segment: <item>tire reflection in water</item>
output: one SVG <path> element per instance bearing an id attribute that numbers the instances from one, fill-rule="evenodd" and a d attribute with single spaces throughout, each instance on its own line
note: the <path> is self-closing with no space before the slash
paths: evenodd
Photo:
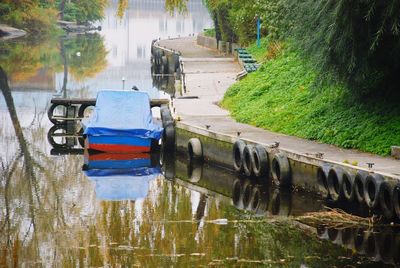
<path id="1" fill-rule="evenodd" d="M 268 184 L 263 183 L 254 179 L 240 177 L 230 171 L 207 164 L 195 162 L 188 162 L 186 158 L 183 160 L 178 157 L 175 162 L 176 174 L 179 178 L 180 173 L 185 174 L 185 178 L 182 179 L 197 187 L 201 187 L 202 191 L 222 200 L 229 197 L 233 206 L 240 210 L 253 213 L 257 216 L 266 217 L 286 217 L 303 215 L 308 212 L 316 212 L 325 210 L 324 206 L 339 207 L 351 212 L 355 211 L 356 214 L 367 214 L 363 206 L 353 206 L 349 211 L 338 202 L 334 203 L 330 202 L 326 203 L 308 194 L 297 191 L 285 191 Z M 321 225 L 316 227 L 317 236 L 321 239 L 330 241 L 338 246 L 342 246 L 356 252 L 358 255 L 363 256 L 375 262 L 380 262 L 388 264 L 400 264 L 400 254 L 398 257 L 396 252 L 400 252 L 400 232 L 398 235 L 393 229 L 387 228 L 367 228 L 363 227 L 337 228 L 328 227 Z"/>
<path id="2" fill-rule="evenodd" d="M 329 240 L 336 244 L 341 245 L 356 252 L 357 254 L 365 256 L 376 262 L 380 262 L 397 266 L 400 265 L 400 255 L 396 253 L 400 252 L 400 233 L 395 229 L 380 227 L 372 228 L 356 228 L 352 227 L 348 228 L 327 228 L 321 225 L 317 227 L 317 233 L 320 239 Z"/>

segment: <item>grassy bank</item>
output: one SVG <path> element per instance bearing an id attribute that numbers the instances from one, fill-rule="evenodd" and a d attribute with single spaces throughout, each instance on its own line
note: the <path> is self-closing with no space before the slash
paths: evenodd
<path id="1" fill-rule="evenodd" d="M 320 86 L 316 86 L 317 72 L 288 44 L 275 43 L 268 49 L 259 49 L 254 46 L 248 48 L 257 59 L 266 61 L 259 70 L 232 86 L 225 95 L 222 105 L 230 111 L 236 120 L 273 131 L 336 145 L 345 148 L 353 148 L 382 155 L 390 155 L 390 145 L 400 145 L 400 107 L 399 103 L 371 98 L 363 98 L 350 94 L 343 84 L 327 84 Z"/>

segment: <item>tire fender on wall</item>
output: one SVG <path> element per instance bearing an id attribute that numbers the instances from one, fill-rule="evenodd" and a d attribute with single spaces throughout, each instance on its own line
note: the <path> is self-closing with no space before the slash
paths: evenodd
<path id="1" fill-rule="evenodd" d="M 280 186 L 281 187 L 291 187 L 292 185 L 291 171 L 289 161 L 285 153 L 280 152 L 280 153 L 275 154 L 272 161 L 271 172 L 272 170 L 272 176 L 276 184 Z"/>

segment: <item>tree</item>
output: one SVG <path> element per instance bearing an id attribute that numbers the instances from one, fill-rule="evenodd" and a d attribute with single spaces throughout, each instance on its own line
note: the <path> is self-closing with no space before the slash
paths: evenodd
<path id="1" fill-rule="evenodd" d="M 352 1 L 342 0 L 338 1 L 330 0 L 317 1 L 313 0 L 290 0 L 292 7 L 292 14 L 296 22 L 293 33 L 296 41 L 304 52 L 314 60 L 323 73 L 327 73 L 348 83 L 351 88 L 363 91 L 391 91 L 398 90 L 400 66 L 400 19 L 399 15 L 400 1 L 396 0 L 379 1 L 375 0 L 358 0 Z"/>

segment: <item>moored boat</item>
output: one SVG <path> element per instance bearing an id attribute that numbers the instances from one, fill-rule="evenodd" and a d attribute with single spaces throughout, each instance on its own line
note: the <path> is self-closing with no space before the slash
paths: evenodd
<path id="1" fill-rule="evenodd" d="M 136 153 L 151 152 L 154 147 L 158 144 L 163 132 L 163 127 L 156 125 L 153 121 L 150 103 L 150 99 L 147 93 L 134 91 L 125 91 L 105 90 L 99 92 L 97 96 L 96 103 L 93 113 L 88 120 L 82 120 L 84 131 L 85 145 L 86 149 L 104 152 L 115 153 Z"/>

